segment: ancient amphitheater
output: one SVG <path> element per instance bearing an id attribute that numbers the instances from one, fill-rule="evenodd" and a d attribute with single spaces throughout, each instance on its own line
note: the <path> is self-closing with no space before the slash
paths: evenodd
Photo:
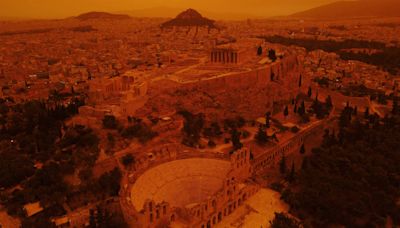
<path id="1" fill-rule="evenodd" d="M 133 186 L 131 192 L 131 198 L 133 204 L 137 210 L 143 209 L 146 199 L 152 199 L 156 202 L 167 202 L 174 207 L 184 207 L 194 203 L 198 203 L 204 201 L 210 196 L 216 193 L 223 185 L 223 183 L 230 169 L 230 162 L 216 159 L 200 158 L 193 158 L 189 159 L 185 159 L 168 162 L 147 170 L 144 174 L 139 177 Z"/>

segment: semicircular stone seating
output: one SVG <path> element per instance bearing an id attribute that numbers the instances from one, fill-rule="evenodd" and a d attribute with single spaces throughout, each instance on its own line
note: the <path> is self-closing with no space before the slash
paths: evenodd
<path id="1" fill-rule="evenodd" d="M 137 211 L 141 210 L 146 200 L 153 200 L 157 203 L 163 202 L 167 202 L 174 207 L 184 207 L 190 204 L 202 202 L 222 188 L 224 180 L 231 168 L 231 162 L 222 160 L 203 158 L 192 158 L 190 159 L 183 159 L 165 163 L 152 168 L 143 173 L 136 181 L 131 190 L 131 200 Z"/>

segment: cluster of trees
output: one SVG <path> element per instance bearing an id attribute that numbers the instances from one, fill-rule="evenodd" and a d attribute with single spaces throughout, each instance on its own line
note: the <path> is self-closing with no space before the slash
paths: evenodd
<path id="1" fill-rule="evenodd" d="M 400 196 L 400 147 L 398 139 L 400 135 L 400 117 L 396 115 L 388 116 L 382 119 L 375 115 L 371 115 L 367 111 L 363 117 L 357 116 L 354 108 L 348 105 L 343 111 L 340 118 L 340 133 L 326 131 L 322 145 L 318 148 L 314 149 L 311 156 L 304 159 L 301 169 L 296 176 L 296 182 L 281 196 L 288 202 L 299 217 L 316 227 L 325 227 L 333 224 L 348 227 L 383 227 L 387 221 L 387 218 L 391 218 L 395 226 L 400 224 L 400 209 L 397 203 Z"/>
<path id="2" fill-rule="evenodd" d="M 208 146 L 211 147 L 217 146 L 213 140 L 213 139 L 221 137 L 224 131 L 230 133 L 230 138 L 226 138 L 225 141 L 227 143 L 231 142 L 233 146 L 233 152 L 241 148 L 243 145 L 240 141 L 241 138 L 245 138 L 249 136 L 249 132 L 241 130 L 240 129 L 246 124 L 246 120 L 242 117 L 230 118 L 223 120 L 223 129 L 221 129 L 219 123 L 215 121 L 210 123 L 205 121 L 205 117 L 203 113 L 195 114 L 190 113 L 186 110 L 182 110 L 177 113 L 183 116 L 184 120 L 184 126 L 182 130 L 184 136 L 182 142 L 182 144 L 192 147 L 202 146 L 199 143 L 199 141 L 202 136 L 209 139 Z"/>
<path id="3" fill-rule="evenodd" d="M 195 114 L 189 113 L 191 112 L 184 110 L 177 112 L 184 117 L 184 125 L 183 130 L 184 136 L 182 142 L 185 145 L 192 147 L 194 147 L 198 146 L 201 135 L 201 133 L 205 124 L 205 117 L 203 113 Z"/>
<path id="4" fill-rule="evenodd" d="M 271 228 L 300 228 L 301 223 L 292 218 L 287 215 L 288 214 L 283 213 L 279 213 L 275 212 L 275 216 L 272 222 L 271 220 L 270 223 Z"/>
<path id="5" fill-rule="evenodd" d="M 158 135 L 158 133 L 153 131 L 150 126 L 143 122 L 135 122 L 134 124 L 129 126 L 126 128 L 121 130 L 121 133 L 122 137 L 130 139 L 137 138 L 141 143 L 145 143 L 152 139 Z"/>
<path id="6" fill-rule="evenodd" d="M 115 116 L 111 115 L 105 115 L 102 121 L 103 127 L 106 129 L 117 129 L 119 127 L 119 123 Z"/>
<path id="7" fill-rule="evenodd" d="M 273 43 L 278 43 L 289 46 L 294 45 L 303 47 L 310 51 L 321 49 L 328 52 L 334 52 L 340 55 L 341 58 L 345 60 L 356 60 L 380 67 L 392 74 L 395 75 L 399 72 L 400 60 L 400 48 L 396 47 L 388 47 L 383 43 L 379 42 L 369 41 L 356 40 L 348 39 L 343 41 L 325 40 L 321 40 L 302 38 L 289 38 L 275 35 L 275 36 L 262 37 L 267 41 Z M 351 49 L 354 48 L 358 48 L 377 49 L 381 51 L 370 54 L 366 53 L 355 53 L 342 50 L 345 49 Z"/>
<path id="8" fill-rule="evenodd" d="M 0 188 L 9 188 L 19 185 L 12 193 L 1 192 L 0 203 L 5 206 L 9 214 L 22 217 L 23 225 L 27 227 L 51 227 L 50 217 L 63 215 L 65 212 L 62 205 L 71 202 L 75 195 L 84 194 L 86 199 L 96 201 L 100 197 L 117 195 L 119 190 L 120 172 L 115 170 L 102 176 L 98 179 L 94 180 L 91 173 L 92 168 L 99 155 L 99 137 L 89 128 L 79 125 L 68 127 L 64 125 L 64 120 L 77 113 L 80 105 L 84 104 L 83 100 L 75 99 L 68 105 L 61 105 L 61 103 L 50 101 L 37 101 L 33 100 L 18 104 L 0 99 L 0 154 L 2 158 L 0 162 Z M 22 207 L 26 204 L 39 201 L 44 210 L 40 213 L 27 219 Z M 82 181 L 79 186 L 72 186 L 65 182 L 65 176 L 77 173 L 77 170 Z"/>

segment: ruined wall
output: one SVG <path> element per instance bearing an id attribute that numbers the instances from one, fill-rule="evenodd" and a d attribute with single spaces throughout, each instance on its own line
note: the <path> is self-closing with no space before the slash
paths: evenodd
<path id="1" fill-rule="evenodd" d="M 276 146 L 265 151 L 254 158 L 252 162 L 253 169 L 255 173 L 259 173 L 263 171 L 263 169 L 274 163 L 278 162 L 282 157 L 294 152 L 299 152 L 302 144 L 310 137 L 323 134 L 324 129 L 323 126 L 328 123 L 332 122 L 335 119 L 331 118 L 329 119 L 321 120 L 315 123 L 305 129 L 303 129 L 299 132 L 293 137 L 283 142 Z"/>

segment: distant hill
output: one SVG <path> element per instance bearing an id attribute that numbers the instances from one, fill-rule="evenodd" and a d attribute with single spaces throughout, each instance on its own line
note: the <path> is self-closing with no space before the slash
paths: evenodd
<path id="1" fill-rule="evenodd" d="M 85 20 L 100 19 L 112 19 L 117 20 L 130 19 L 131 17 L 127 15 L 121 14 L 115 14 L 104 12 L 89 12 L 80 15 L 74 18 L 81 20 Z"/>
<path id="2" fill-rule="evenodd" d="M 307 10 L 290 15 L 290 17 L 301 18 L 324 19 L 343 19 L 354 18 L 377 17 L 400 17 L 400 0 L 359 0 L 357 1 L 340 1 Z"/>
<path id="3" fill-rule="evenodd" d="M 179 14 L 173 19 L 166 22 L 161 25 L 162 28 L 168 27 L 181 26 L 206 26 L 210 28 L 215 28 L 215 24 L 214 26 L 215 21 L 207 18 L 203 17 L 200 13 L 193 9 L 188 9 Z"/>
<path id="4" fill-rule="evenodd" d="M 159 7 L 155 7 L 153 8 L 149 8 L 126 11 L 115 12 L 117 13 L 126 14 L 133 17 L 143 17 L 166 18 L 173 18 L 181 12 L 185 10 L 184 8 Z M 206 17 L 211 18 L 218 20 L 242 20 L 250 18 L 262 18 L 259 16 L 253 15 L 249 13 L 243 13 L 224 11 L 218 10 L 220 11 L 213 11 L 209 9 L 197 9 L 202 12 L 202 15 Z"/>

